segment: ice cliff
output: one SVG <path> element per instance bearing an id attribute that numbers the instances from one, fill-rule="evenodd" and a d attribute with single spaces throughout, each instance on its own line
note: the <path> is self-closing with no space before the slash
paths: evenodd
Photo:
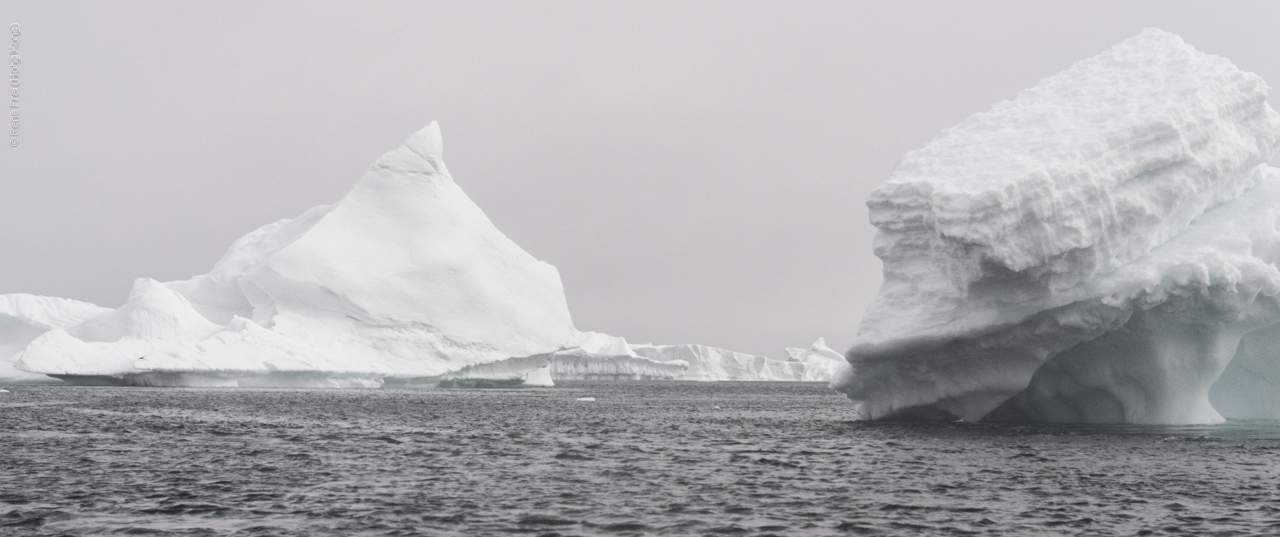
<path id="1" fill-rule="evenodd" d="M 784 361 L 702 345 L 690 344 L 669 345 L 629 344 L 622 338 L 591 332 L 579 333 L 575 347 L 554 353 L 551 362 L 552 379 L 663 380 L 729 381 L 830 381 L 839 365 L 846 362 L 840 354 L 828 348 L 820 337 L 810 349 L 786 349 L 789 358 Z"/>
<path id="2" fill-rule="evenodd" d="M 551 376 L 556 380 L 671 380 L 684 378 L 689 366 L 688 362 L 677 360 L 661 361 L 639 356 L 623 338 L 592 332 L 585 332 L 578 335 L 575 347 L 554 353 L 551 360 Z"/>
<path id="3" fill-rule="evenodd" d="M 1280 138 L 1280 117 L 1267 103 L 1269 87 L 1256 75 L 1241 71 L 1226 59 L 1198 52 L 1175 35 L 1152 29 L 1072 66 L 984 113 L 975 114 L 904 157 L 887 182 L 874 189 L 867 203 L 877 233 L 873 251 L 883 262 L 884 284 L 867 313 L 833 387 L 849 395 L 864 418 L 943 418 L 1183 424 L 1222 422 L 1222 413 L 1280 415 L 1280 309 L 1280 231 L 1280 171 L 1267 166 Z"/>
<path id="4" fill-rule="evenodd" d="M 742 353 L 709 346 L 692 344 L 670 345 L 655 345 L 643 344 L 630 347 L 637 355 L 660 362 L 669 363 L 682 362 L 690 365 L 681 380 L 694 380 L 709 381 L 713 380 L 758 381 L 766 380 L 781 381 L 795 381 L 804 380 L 807 364 L 770 359 L 766 357 Z"/>
<path id="5" fill-rule="evenodd" d="M 799 380 L 808 381 L 818 381 L 827 382 L 833 379 L 847 362 L 843 356 L 826 345 L 825 339 L 820 336 L 810 348 L 806 349 L 789 348 L 785 349 L 788 356 L 788 362 L 805 364 L 805 368 Z"/>

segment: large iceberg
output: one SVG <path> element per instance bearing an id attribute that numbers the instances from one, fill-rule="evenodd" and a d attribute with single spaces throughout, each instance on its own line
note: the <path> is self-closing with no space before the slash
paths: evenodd
<path id="1" fill-rule="evenodd" d="M 343 200 L 258 229 L 237 241 L 209 273 L 178 283 L 138 279 L 126 305 L 116 310 L 74 309 L 54 301 L 46 311 L 72 311 L 55 319 L 9 314 L 1 320 L 28 324 L 3 330 L 5 349 L 24 347 L 13 363 L 19 370 L 90 384 L 249 386 L 378 386 L 386 380 L 443 379 L 462 371 L 549 384 L 546 355 L 572 346 L 575 333 L 556 268 L 531 256 L 502 234 L 454 182 L 443 162 L 440 130 L 434 122 L 376 161 Z"/>
<path id="2" fill-rule="evenodd" d="M 690 363 L 680 360 L 661 361 L 639 356 L 623 338 L 592 332 L 583 332 L 578 334 L 574 347 L 554 353 L 550 360 L 551 377 L 555 380 L 667 380 L 684 379 Z"/>
<path id="3" fill-rule="evenodd" d="M 402 147 L 379 158 L 343 200 L 258 229 L 236 241 L 209 273 L 173 283 L 138 278 L 125 305 L 114 310 L 74 301 L 26 295 L 0 295 L 0 383 L 51 381 L 51 377 L 82 385 L 265 387 L 330 387 L 549 386 L 557 379 L 825 380 L 831 376 L 818 348 L 790 363 L 697 345 L 631 346 L 622 338 L 574 329 L 557 269 L 532 257 L 503 235 L 453 181 L 443 162 L 440 129 L 434 123 L 411 136 Z"/>
<path id="4" fill-rule="evenodd" d="M 1280 416 L 1280 274 L 1280 171 L 1267 166 L 1280 139 L 1280 117 L 1267 103 L 1269 87 L 1256 75 L 1240 71 L 1226 59 L 1199 52 L 1171 33 L 1151 29 L 1041 82 L 986 112 L 976 114 L 904 157 L 888 181 L 873 191 L 867 203 L 877 233 L 873 249 L 884 265 L 884 284 L 868 311 L 833 387 L 847 394 L 865 418 L 943 418 L 1183 424 L 1220 422 L 1224 416 Z"/>

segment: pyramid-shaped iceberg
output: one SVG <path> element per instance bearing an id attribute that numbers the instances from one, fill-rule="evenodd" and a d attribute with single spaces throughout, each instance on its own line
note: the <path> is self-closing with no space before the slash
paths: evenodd
<path id="1" fill-rule="evenodd" d="M 13 364 L 22 371 L 56 376 L 73 383 L 151 385 L 282 386 L 378 386 L 386 379 L 438 379 L 458 372 L 550 383 L 546 355 L 570 346 L 576 336 L 556 268 L 529 255 L 499 231 L 454 182 L 443 162 L 440 129 L 433 123 L 410 137 L 401 147 L 379 158 L 346 196 L 334 205 L 314 208 L 296 218 L 267 225 L 238 240 L 208 274 L 175 283 L 138 279 L 125 307 L 76 318 L 76 322 L 50 326 L 26 345 Z"/>

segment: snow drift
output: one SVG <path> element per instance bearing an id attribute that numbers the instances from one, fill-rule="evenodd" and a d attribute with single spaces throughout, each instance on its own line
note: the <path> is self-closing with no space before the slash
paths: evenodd
<path id="1" fill-rule="evenodd" d="M 1268 343 L 1279 340 L 1280 172 L 1267 166 L 1280 137 L 1280 116 L 1267 105 L 1269 87 L 1256 75 L 1240 71 L 1226 59 L 1198 52 L 1172 33 L 1148 30 L 948 129 L 924 147 L 906 154 L 888 181 L 873 191 L 867 203 L 877 233 L 873 249 L 884 265 L 884 284 L 865 316 L 845 367 L 832 386 L 849 395 L 864 418 L 942 418 L 1149 423 L 1210 423 L 1251 410 L 1279 417 L 1280 348 Z"/>

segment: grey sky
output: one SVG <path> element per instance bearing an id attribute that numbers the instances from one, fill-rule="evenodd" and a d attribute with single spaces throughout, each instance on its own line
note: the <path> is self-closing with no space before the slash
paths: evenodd
<path id="1" fill-rule="evenodd" d="M 113 307 L 122 304 L 134 277 L 179 280 L 208 270 L 233 240 L 257 227 L 339 199 L 373 160 L 434 118 L 443 126 L 446 160 L 456 180 L 502 231 L 530 253 L 559 267 L 577 327 L 623 336 L 633 342 L 700 343 L 780 357 L 783 346 L 806 346 L 820 335 L 843 351 L 881 280 L 863 200 L 871 188 L 886 179 L 902 154 L 927 142 L 941 130 L 1151 25 L 1177 33 L 1192 44 L 1280 85 L 1280 2 L 1074 2 L 354 2 L 333 4 L 270 2 L 0 2 L 0 24 L 21 23 L 21 146 L 0 148 L 0 290 L 75 298 Z"/>

